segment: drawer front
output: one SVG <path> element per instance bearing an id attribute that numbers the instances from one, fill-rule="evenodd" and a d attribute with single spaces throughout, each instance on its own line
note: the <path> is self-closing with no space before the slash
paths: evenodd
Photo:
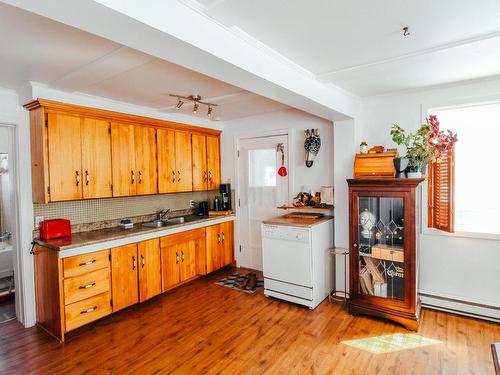
<path id="1" fill-rule="evenodd" d="M 110 290 L 110 270 L 106 268 L 83 275 L 65 279 L 64 282 L 65 304 L 66 305 L 106 292 Z"/>
<path id="2" fill-rule="evenodd" d="M 111 314 L 112 310 L 110 303 L 111 299 L 111 295 L 109 291 L 98 295 L 69 305 L 65 307 L 65 320 L 66 326 L 65 331 L 67 332 L 105 316 Z"/>
<path id="3" fill-rule="evenodd" d="M 299 298 L 309 301 L 313 301 L 313 292 L 312 288 L 310 288 L 276 280 L 271 279 L 264 277 L 264 286 L 265 292 L 270 291 L 281 293 Z"/>
<path id="4" fill-rule="evenodd" d="M 109 269 L 110 265 L 109 255 L 110 253 L 109 249 L 96 252 L 70 257 L 63 259 L 63 270 L 65 278 L 72 277 L 80 275 L 100 269 L 108 267 Z"/>

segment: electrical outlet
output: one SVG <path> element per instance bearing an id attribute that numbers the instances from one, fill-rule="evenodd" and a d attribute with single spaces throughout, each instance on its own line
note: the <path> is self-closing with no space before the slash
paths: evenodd
<path id="1" fill-rule="evenodd" d="M 189 200 L 189 207 L 194 208 L 192 207 L 196 207 L 196 202 L 193 200 Z"/>
<path id="2" fill-rule="evenodd" d="M 35 228 L 39 228 L 40 226 L 40 222 L 44 220 L 44 217 L 42 216 L 35 216 Z"/>

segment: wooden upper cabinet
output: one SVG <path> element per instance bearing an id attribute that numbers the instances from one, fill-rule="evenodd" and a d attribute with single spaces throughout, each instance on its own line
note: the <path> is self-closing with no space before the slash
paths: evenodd
<path id="1" fill-rule="evenodd" d="M 50 190 L 50 201 L 61 201 L 82 199 L 82 165 L 81 140 L 80 117 L 70 115 L 55 113 L 48 113 L 46 127 L 47 127 L 48 161 L 49 182 Z"/>
<path id="2" fill-rule="evenodd" d="M 158 166 L 158 184 L 160 193 L 192 191 L 192 176 L 191 133 L 187 132 L 159 129 L 157 130 Z"/>
<path id="3" fill-rule="evenodd" d="M 207 190 L 208 186 L 207 153 L 206 136 L 197 134 L 192 134 L 192 169 L 193 187 L 193 191 L 200 191 Z"/>
<path id="4" fill-rule="evenodd" d="M 159 238 L 149 240 L 138 243 L 139 291 L 139 298 L 140 302 L 144 301 L 157 295 L 162 292 L 161 263 L 159 240 Z"/>
<path id="5" fill-rule="evenodd" d="M 138 126 L 134 126 L 135 150 L 136 169 L 136 174 L 135 178 L 136 182 L 136 191 L 137 195 L 155 194 L 158 193 L 157 184 L 157 166 L 156 143 L 156 128 Z"/>
<path id="6" fill-rule="evenodd" d="M 115 123 L 111 123 L 111 138 L 113 186 L 113 197 L 136 195 L 136 184 L 137 178 L 135 142 L 135 138 L 134 125 Z"/>
<path id="7" fill-rule="evenodd" d="M 208 190 L 218 189 L 220 184 L 220 158 L 219 137 L 215 136 L 206 136 L 207 152 L 207 158 L 208 180 Z"/>
<path id="8" fill-rule="evenodd" d="M 112 196 L 112 175 L 111 152 L 111 124 L 107 121 L 88 118 L 83 118 L 81 122 L 81 140 L 82 162 L 82 176 L 83 198 L 87 199 L 94 198 L 106 198 Z"/>
<path id="9" fill-rule="evenodd" d="M 137 243 L 111 248 L 111 270 L 112 280 L 111 284 L 112 288 L 113 311 L 117 311 L 127 307 L 136 303 L 139 301 L 138 286 L 138 260 Z"/>

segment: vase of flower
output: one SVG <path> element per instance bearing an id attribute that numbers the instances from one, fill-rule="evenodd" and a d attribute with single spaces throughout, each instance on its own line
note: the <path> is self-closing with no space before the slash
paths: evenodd
<path id="1" fill-rule="evenodd" d="M 402 157 L 397 156 L 393 159 L 393 163 L 396 170 L 396 177 L 399 178 L 406 178 L 406 171 L 408 167 L 409 163 L 409 159 Z"/>

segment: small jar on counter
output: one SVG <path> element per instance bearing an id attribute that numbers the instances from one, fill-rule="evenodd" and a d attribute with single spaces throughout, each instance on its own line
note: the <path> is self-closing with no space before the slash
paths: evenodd
<path id="1" fill-rule="evenodd" d="M 360 148 L 360 153 L 363 154 L 367 154 L 369 149 L 368 150 L 368 145 L 364 140 L 362 143 L 361 141 Z"/>

